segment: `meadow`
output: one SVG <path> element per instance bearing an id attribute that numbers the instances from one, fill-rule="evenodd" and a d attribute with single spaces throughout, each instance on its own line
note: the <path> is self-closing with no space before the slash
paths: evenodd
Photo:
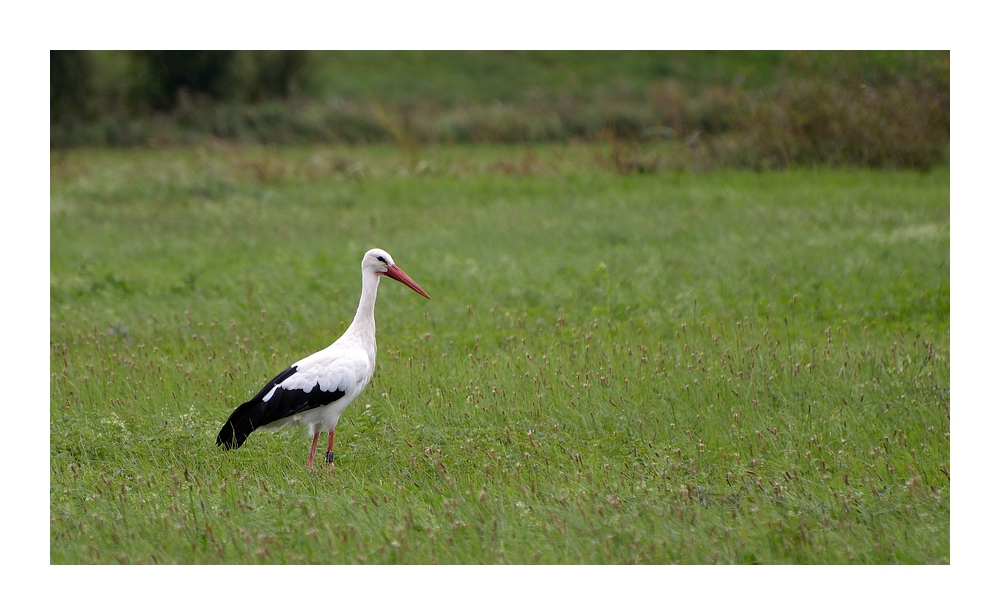
<path id="1" fill-rule="evenodd" d="M 949 172 L 814 169 L 761 173 L 743 171 L 683 172 L 641 162 L 670 156 L 669 144 L 645 144 L 625 152 L 598 145 L 277 148 L 216 146 L 154 150 L 77 150 L 51 153 L 50 380 L 50 561 L 54 564 L 103 563 L 654 563 L 948 564 L 950 560 L 950 387 Z M 392 280 L 383 282 L 376 312 L 380 345 L 375 379 L 340 419 L 335 468 L 309 473 L 304 466 L 310 442 L 304 430 L 255 433 L 239 451 L 221 452 L 214 438 L 229 412 L 288 364 L 336 340 L 353 316 L 360 293 L 360 255 L 375 246 L 384 248 L 434 298 L 428 302 Z"/>

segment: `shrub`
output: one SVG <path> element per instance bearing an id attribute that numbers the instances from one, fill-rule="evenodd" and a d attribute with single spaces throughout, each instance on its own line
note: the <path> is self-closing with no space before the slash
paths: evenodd
<path id="1" fill-rule="evenodd" d="M 132 52 L 137 61 L 145 65 L 145 79 L 137 86 L 138 98 L 154 110 L 167 110 L 175 108 L 180 103 L 183 90 L 197 96 L 205 96 L 215 99 L 222 98 L 231 82 L 231 67 L 234 51 L 173 51 L 147 50 Z"/>
<path id="2" fill-rule="evenodd" d="M 50 116 L 52 124 L 89 119 L 91 115 L 92 83 L 92 68 L 89 51 L 50 50 Z"/>
<path id="3" fill-rule="evenodd" d="M 739 120 L 733 135 L 725 139 L 708 142 L 709 157 L 715 164 L 760 169 L 819 164 L 845 164 L 878 168 L 891 167 L 925 169 L 946 159 L 949 129 L 939 94 L 932 88 L 918 88 L 904 82 L 878 89 L 862 85 L 855 88 L 847 88 L 819 80 L 783 83 L 763 95 L 749 100 L 746 112 Z"/>

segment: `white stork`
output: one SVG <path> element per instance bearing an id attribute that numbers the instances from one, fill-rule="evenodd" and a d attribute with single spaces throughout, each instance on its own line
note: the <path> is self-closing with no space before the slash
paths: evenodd
<path id="1" fill-rule="evenodd" d="M 320 433 L 324 431 L 330 433 L 326 459 L 327 464 L 332 466 L 335 427 L 342 412 L 362 391 L 371 379 L 375 365 L 376 349 L 374 309 L 380 276 L 386 275 L 402 283 L 426 298 L 431 299 L 424 290 L 396 265 L 388 253 L 380 249 L 371 249 L 362 258 L 362 294 L 355 317 L 345 333 L 330 346 L 294 363 L 266 384 L 253 398 L 237 407 L 223 426 L 217 437 L 217 445 L 227 450 L 240 447 L 254 430 L 260 428 L 278 428 L 291 425 L 307 424 L 313 440 L 306 467 L 311 471 Z"/>

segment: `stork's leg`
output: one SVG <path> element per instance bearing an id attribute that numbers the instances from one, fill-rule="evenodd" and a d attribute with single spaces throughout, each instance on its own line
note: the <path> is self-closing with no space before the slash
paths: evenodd
<path id="1" fill-rule="evenodd" d="M 313 469 L 313 463 L 318 441 L 320 433 L 321 432 L 317 431 L 314 436 L 312 443 L 310 452 L 306 466 L 311 472 Z"/>
<path id="2" fill-rule="evenodd" d="M 330 429 L 329 436 L 329 440 L 328 449 L 326 453 L 326 462 L 329 467 L 333 467 L 334 463 L 333 447 L 334 445 L 334 437 L 335 431 Z"/>

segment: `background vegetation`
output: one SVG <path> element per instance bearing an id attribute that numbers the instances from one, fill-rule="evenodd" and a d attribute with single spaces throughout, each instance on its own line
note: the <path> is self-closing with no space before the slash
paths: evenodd
<path id="1" fill-rule="evenodd" d="M 213 140 L 274 145 L 395 143 L 410 148 L 428 144 L 587 142 L 643 143 L 669 139 L 680 144 L 669 159 L 647 168 L 779 168 L 833 164 L 879 168 L 927 168 L 948 160 L 950 112 L 950 56 L 948 52 L 231 52 L 113 52 L 53 51 L 51 55 L 51 145 L 58 148 L 86 145 L 150 146 L 205 143 Z"/>

